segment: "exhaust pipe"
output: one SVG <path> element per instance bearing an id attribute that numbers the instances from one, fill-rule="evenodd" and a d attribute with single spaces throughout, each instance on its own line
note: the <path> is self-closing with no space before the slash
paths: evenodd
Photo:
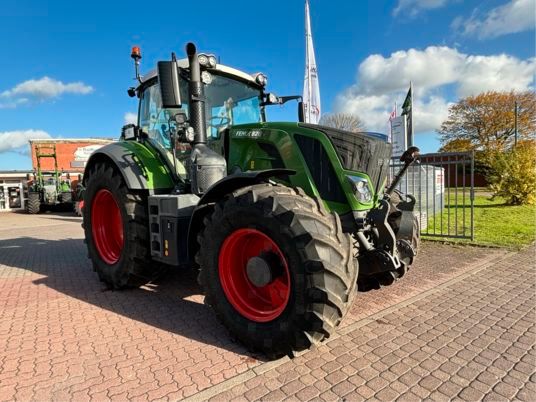
<path id="1" fill-rule="evenodd" d="M 190 42 L 186 46 L 186 52 L 188 57 L 190 73 L 189 94 L 190 125 L 194 128 L 195 133 L 194 138 L 194 144 L 206 144 L 207 138 L 205 116 L 205 105 L 204 88 L 201 80 L 200 65 L 198 60 L 198 56 L 195 44 Z"/>

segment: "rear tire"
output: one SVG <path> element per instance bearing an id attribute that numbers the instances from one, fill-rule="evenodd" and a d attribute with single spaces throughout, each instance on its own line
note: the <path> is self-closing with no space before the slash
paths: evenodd
<path id="1" fill-rule="evenodd" d="M 338 215 L 328 213 L 319 201 L 311 199 L 303 191 L 270 184 L 259 184 L 235 191 L 224 200 L 215 205 L 214 212 L 204 220 L 205 227 L 198 237 L 200 248 L 196 260 L 200 267 L 199 281 L 205 291 L 205 302 L 212 306 L 218 317 L 233 335 L 252 350 L 262 352 L 272 357 L 276 357 L 304 349 L 318 343 L 332 334 L 348 310 L 356 293 L 357 261 L 353 256 L 351 237 L 343 232 Z M 246 258 L 254 259 L 237 254 L 230 267 L 222 269 L 222 255 L 227 255 L 228 239 L 234 239 L 243 231 L 257 233 L 258 244 L 274 244 L 280 258 L 279 267 L 285 265 L 287 269 L 277 280 L 285 283 L 284 273 L 288 271 L 288 286 L 281 288 L 289 291 L 286 304 L 278 304 L 269 315 L 264 315 L 263 302 L 275 301 L 271 296 L 264 299 L 258 297 L 271 283 L 263 287 L 253 287 L 243 263 Z M 239 311 L 237 299 L 244 299 L 247 307 L 261 306 L 257 310 L 263 312 L 256 317 L 254 308 L 249 315 Z M 243 282 L 245 291 L 234 298 L 230 296 L 229 283 L 231 288 L 240 288 L 238 282 Z M 250 239 L 243 248 L 243 255 L 248 253 L 255 243 Z M 226 271 L 233 273 L 234 283 L 222 277 Z M 266 249 L 259 256 L 267 255 Z M 225 291 L 223 283 L 228 284 Z"/>
<path id="2" fill-rule="evenodd" d="M 120 289 L 140 286 L 151 281 L 159 271 L 161 264 L 152 262 L 150 257 L 149 238 L 149 230 L 147 210 L 147 196 L 145 192 L 129 190 L 126 186 L 122 177 L 111 163 L 101 163 L 94 166 L 89 172 L 85 196 L 85 205 L 82 211 L 83 215 L 83 224 L 88 251 L 88 255 L 101 281 L 105 282 L 111 289 Z M 116 221 L 116 226 L 108 223 Z"/>
<path id="3" fill-rule="evenodd" d="M 36 214 L 40 212 L 41 205 L 40 198 L 40 193 L 38 192 L 29 192 L 28 196 L 27 207 L 27 212 L 30 214 Z"/>

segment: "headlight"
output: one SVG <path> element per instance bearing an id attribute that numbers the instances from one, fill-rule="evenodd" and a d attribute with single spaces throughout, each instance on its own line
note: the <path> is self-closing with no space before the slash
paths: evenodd
<path id="1" fill-rule="evenodd" d="M 209 59 L 207 55 L 201 53 L 201 54 L 198 55 L 198 60 L 200 65 L 205 67 L 206 66 L 208 65 L 209 61 Z"/>
<path id="2" fill-rule="evenodd" d="M 216 68 L 217 62 L 217 60 L 215 56 L 214 55 L 210 55 L 208 59 L 209 66 L 212 68 Z"/>
<path id="3" fill-rule="evenodd" d="M 255 81 L 260 85 L 264 87 L 267 85 L 267 77 L 262 73 L 257 73 L 255 77 Z"/>
<path id="4" fill-rule="evenodd" d="M 212 75 L 207 71 L 202 71 L 201 76 L 202 82 L 207 85 L 211 84 L 212 80 Z"/>
<path id="5" fill-rule="evenodd" d="M 372 194 L 367 179 L 357 176 L 348 176 L 348 179 L 350 182 L 355 195 L 360 202 L 367 203 L 372 201 Z"/>
<path id="6" fill-rule="evenodd" d="M 217 60 L 215 56 L 211 54 L 200 53 L 198 56 L 198 60 L 200 65 L 206 68 L 216 68 L 217 62 Z"/>

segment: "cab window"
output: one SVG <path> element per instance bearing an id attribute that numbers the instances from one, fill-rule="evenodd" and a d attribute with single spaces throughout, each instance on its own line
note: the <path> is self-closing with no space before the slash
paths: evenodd
<path id="1" fill-rule="evenodd" d="M 162 103 L 160 89 L 157 82 L 144 90 L 140 101 L 139 124 L 142 131 L 148 135 L 148 137 L 161 146 L 166 149 L 171 149 L 171 132 L 175 129 L 175 124 L 172 120 L 173 116 L 180 111 L 188 114 L 188 108 L 185 102 L 188 99 L 186 91 L 184 89 L 185 83 L 181 86 L 181 92 L 185 91 L 181 96 L 183 101 L 183 106 L 179 109 L 166 109 L 162 108 Z"/>

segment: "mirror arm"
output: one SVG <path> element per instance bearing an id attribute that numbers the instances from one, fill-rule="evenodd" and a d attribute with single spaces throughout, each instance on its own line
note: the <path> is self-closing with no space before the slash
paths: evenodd
<path id="1" fill-rule="evenodd" d="M 303 97 L 300 95 L 294 95 L 292 96 L 287 96 L 277 97 L 278 101 L 273 103 L 267 100 L 260 103 L 260 106 L 278 105 L 282 105 L 286 103 L 291 100 L 297 100 L 301 103 L 303 101 Z"/>
<path id="2" fill-rule="evenodd" d="M 296 100 L 303 101 L 303 97 L 300 95 L 296 95 L 292 96 L 283 96 L 279 98 L 280 100 L 279 104 L 284 104 L 289 101 L 292 100 Z"/>

